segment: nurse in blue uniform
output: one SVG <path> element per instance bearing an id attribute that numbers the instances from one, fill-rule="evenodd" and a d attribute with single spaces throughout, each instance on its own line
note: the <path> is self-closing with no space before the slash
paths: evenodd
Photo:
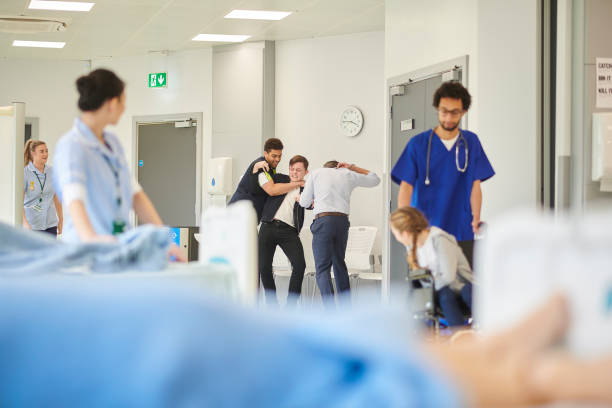
<path id="1" fill-rule="evenodd" d="M 46 164 L 48 159 L 48 149 L 45 141 L 33 140 L 28 140 L 24 149 L 24 200 L 23 223 L 24 227 L 32 230 L 45 232 L 55 236 L 62 234 L 63 217 L 61 204 L 55 193 L 52 178 L 52 168 Z"/>
<path id="2" fill-rule="evenodd" d="M 116 135 L 104 129 L 109 125 L 117 125 L 125 109 L 125 100 L 124 83 L 113 72 L 103 69 L 97 69 L 79 78 L 76 82 L 79 97 L 78 106 L 82 113 L 80 117 L 75 119 L 73 127 L 58 142 L 55 153 L 56 161 L 55 176 L 56 189 L 67 211 L 66 221 L 64 229 L 64 240 L 71 242 L 98 241 L 115 241 L 114 235 L 120 234 L 129 228 L 129 213 L 132 208 L 141 222 L 156 225 L 162 225 L 162 221 L 149 198 L 131 175 L 123 149 Z M 182 259 L 177 247 L 173 246 L 170 251 L 177 259 Z"/>
<path id="3" fill-rule="evenodd" d="M 434 94 L 433 106 L 438 110 L 439 126 L 415 136 L 409 141 L 391 173 L 392 180 L 400 185 L 398 200 L 398 207 L 412 206 L 422 211 L 427 217 L 430 223 L 454 235 L 472 265 L 473 237 L 477 233 L 481 219 L 482 193 L 480 183 L 492 177 L 495 173 L 476 134 L 459 128 L 459 123 L 471 105 L 471 97 L 467 89 L 457 82 L 445 82 Z"/>

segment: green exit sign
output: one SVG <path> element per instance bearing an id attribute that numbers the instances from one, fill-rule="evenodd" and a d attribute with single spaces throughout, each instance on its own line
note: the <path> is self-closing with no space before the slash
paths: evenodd
<path id="1" fill-rule="evenodd" d="M 167 87 L 167 75 L 166 71 L 161 73 L 150 73 L 149 76 L 148 83 L 149 88 Z"/>

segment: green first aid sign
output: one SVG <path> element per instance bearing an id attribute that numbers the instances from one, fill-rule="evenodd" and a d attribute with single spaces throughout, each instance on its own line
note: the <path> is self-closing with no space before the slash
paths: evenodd
<path id="1" fill-rule="evenodd" d="M 161 73 L 150 73 L 148 79 L 148 84 L 149 88 L 166 87 L 167 85 L 167 74 L 168 73 L 165 72 Z"/>

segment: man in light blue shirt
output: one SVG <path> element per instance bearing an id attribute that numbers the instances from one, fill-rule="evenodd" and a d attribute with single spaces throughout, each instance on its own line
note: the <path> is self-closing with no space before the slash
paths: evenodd
<path id="1" fill-rule="evenodd" d="M 324 168 L 314 171 L 308 179 L 300 198 L 300 206 L 309 207 L 314 204 L 314 210 L 315 218 L 310 228 L 313 235 L 312 246 L 316 270 L 316 280 L 325 304 L 329 307 L 334 305 L 334 293 L 330 271 L 333 264 L 337 290 L 339 294 L 343 293 L 348 294 L 350 287 L 348 272 L 344 259 L 347 244 L 349 227 L 350 197 L 353 190 L 357 187 L 374 187 L 380 183 L 379 177 L 374 173 L 351 164 L 334 161 L 325 162 Z"/>

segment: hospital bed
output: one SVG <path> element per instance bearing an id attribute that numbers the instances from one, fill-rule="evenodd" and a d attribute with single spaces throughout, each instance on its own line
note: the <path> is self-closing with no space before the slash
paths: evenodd
<path id="1" fill-rule="evenodd" d="M 241 202 L 226 208 L 216 207 L 207 211 L 202 215 L 199 239 L 199 249 L 200 259 L 194 262 L 184 263 L 169 263 L 165 269 L 152 271 L 113 271 L 113 273 L 97 273 L 84 266 L 75 267 L 51 276 L 51 278 L 66 280 L 74 279 L 100 281 L 127 281 L 170 282 L 174 285 L 181 285 L 200 289 L 213 296 L 226 298 L 232 301 L 248 305 L 254 304 L 257 294 L 257 271 L 256 260 L 257 248 L 254 210 L 247 202 Z"/>

